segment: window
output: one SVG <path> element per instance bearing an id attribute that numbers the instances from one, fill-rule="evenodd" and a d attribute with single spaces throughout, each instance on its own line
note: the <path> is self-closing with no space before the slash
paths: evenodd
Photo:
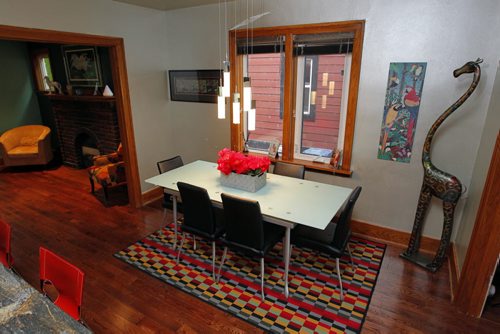
<path id="1" fill-rule="evenodd" d="M 50 81 L 53 81 L 53 76 L 50 61 L 48 49 L 39 49 L 32 52 L 32 57 L 33 67 L 38 89 L 40 91 L 49 91 L 50 89 L 44 77 L 48 77 Z"/>
<path id="2" fill-rule="evenodd" d="M 231 143 L 233 149 L 242 150 L 246 139 L 250 151 L 261 152 L 267 151 L 271 141 L 278 139 L 281 143 L 279 151 L 281 160 L 302 164 L 311 169 L 332 170 L 328 163 L 336 150 L 342 150 L 342 159 L 339 174 L 351 174 L 350 167 L 361 57 L 364 21 L 351 21 L 335 23 L 280 27 L 260 28 L 230 32 L 232 75 L 232 91 L 242 94 L 243 77 L 249 77 L 252 89 L 252 98 L 255 102 L 256 116 L 256 129 L 247 133 L 243 124 L 231 124 Z M 318 164 L 314 162 L 322 162 L 326 164 Z"/>

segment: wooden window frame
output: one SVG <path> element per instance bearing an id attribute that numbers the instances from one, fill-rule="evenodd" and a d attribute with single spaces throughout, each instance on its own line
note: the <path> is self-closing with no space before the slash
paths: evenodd
<path id="1" fill-rule="evenodd" d="M 272 36 L 285 36 L 285 77 L 283 102 L 284 106 L 283 115 L 283 138 L 282 155 L 278 160 L 304 165 L 308 169 L 326 172 L 332 172 L 336 174 L 348 176 L 352 175 L 351 166 L 352 152 L 359 85 L 365 20 L 360 20 L 340 22 L 300 25 L 255 28 L 250 31 L 253 37 Z M 331 33 L 333 32 L 353 32 L 354 36 L 348 98 L 347 99 L 347 110 L 344 139 L 342 166 L 338 170 L 327 164 L 303 160 L 293 158 L 294 138 L 294 125 L 295 98 L 296 60 L 293 54 L 293 35 L 324 33 Z M 236 41 L 247 37 L 248 29 L 229 31 L 230 55 L 230 61 L 232 65 L 231 76 L 231 100 L 237 83 L 238 87 L 242 87 L 243 75 L 243 64 L 242 57 L 237 57 L 236 46 Z M 243 151 L 243 124 L 232 124 L 232 109 L 231 112 L 231 149 Z"/>

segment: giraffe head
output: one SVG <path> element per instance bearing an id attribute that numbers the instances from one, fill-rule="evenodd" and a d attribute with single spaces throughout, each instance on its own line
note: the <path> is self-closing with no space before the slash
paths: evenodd
<path id="1" fill-rule="evenodd" d="M 470 61 L 463 65 L 462 67 L 455 69 L 453 73 L 454 77 L 457 77 L 465 73 L 472 73 L 476 71 L 476 70 L 480 71 L 480 67 L 479 64 L 483 62 L 483 59 L 478 58 L 476 61 Z"/>

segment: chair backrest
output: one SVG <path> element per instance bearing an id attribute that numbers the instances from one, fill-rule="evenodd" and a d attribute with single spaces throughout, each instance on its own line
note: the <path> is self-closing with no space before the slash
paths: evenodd
<path id="1" fill-rule="evenodd" d="M 273 173 L 279 175 L 292 177 L 300 179 L 304 179 L 305 172 L 305 168 L 303 165 L 299 165 L 293 164 L 277 161 L 274 166 Z"/>
<path id="2" fill-rule="evenodd" d="M 345 249 L 351 232 L 350 227 L 351 218 L 353 209 L 356 202 L 363 187 L 357 186 L 351 193 L 348 199 L 344 204 L 335 217 L 338 217 L 335 231 L 332 243 L 333 246 L 341 250 Z"/>
<path id="3" fill-rule="evenodd" d="M 180 167 L 184 165 L 182 158 L 179 155 L 168 159 L 157 162 L 157 165 L 159 173 L 161 174 L 174 169 Z"/>
<path id="4" fill-rule="evenodd" d="M 237 197 L 223 193 L 221 195 L 224 209 L 226 236 L 225 234 L 225 239 L 231 242 L 255 249 L 260 250 L 264 247 L 264 234 L 263 221 L 259 202 Z"/>
<path id="5" fill-rule="evenodd" d="M 208 233 L 213 233 L 216 228 L 216 223 L 212 203 L 206 189 L 183 182 L 177 182 L 177 186 L 179 190 L 183 207 L 184 220 L 183 225 L 187 225 L 198 229 Z"/>
<path id="6" fill-rule="evenodd" d="M 5 254 L 5 258 L 0 258 L 0 263 L 3 263 L 5 266 L 10 267 L 11 263 L 10 256 L 11 248 L 10 244 L 11 236 L 11 226 L 3 221 L 1 219 L 0 221 L 0 250 L 4 252 Z"/>
<path id="7" fill-rule="evenodd" d="M 40 281 L 43 289 L 43 283 L 46 281 L 50 281 L 55 287 L 59 293 L 59 294 L 68 298 L 80 308 L 82 303 L 84 277 L 84 273 L 78 268 L 61 257 L 43 247 L 40 247 Z"/>

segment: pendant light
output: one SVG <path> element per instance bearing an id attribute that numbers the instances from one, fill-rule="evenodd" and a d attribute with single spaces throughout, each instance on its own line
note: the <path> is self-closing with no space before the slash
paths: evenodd
<path id="1" fill-rule="evenodd" d="M 252 95 L 250 77 L 244 77 L 243 82 L 243 110 L 248 112 L 251 108 Z"/>
<path id="2" fill-rule="evenodd" d="M 217 99 L 218 111 L 218 119 L 225 119 L 225 98 L 222 93 L 222 89 L 220 86 L 218 90 L 219 91 Z"/>
<path id="3" fill-rule="evenodd" d="M 233 98 L 233 124 L 240 124 L 240 94 L 238 93 L 234 93 Z"/>
<path id="4" fill-rule="evenodd" d="M 248 111 L 248 131 L 255 131 L 256 129 L 256 102 L 255 100 L 251 102 L 251 107 Z"/>

